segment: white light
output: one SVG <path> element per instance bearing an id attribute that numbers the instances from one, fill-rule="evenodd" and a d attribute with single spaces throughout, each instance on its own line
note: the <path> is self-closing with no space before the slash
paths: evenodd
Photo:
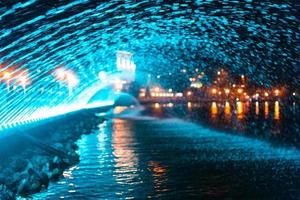
<path id="1" fill-rule="evenodd" d="M 121 91 L 123 88 L 123 84 L 121 80 L 119 79 L 115 79 L 115 84 L 114 82 L 115 88 L 117 91 Z"/>
<path id="2" fill-rule="evenodd" d="M 67 76 L 68 84 L 73 87 L 77 85 L 79 81 L 78 81 L 77 77 L 72 73 L 71 72 L 67 73 Z"/>
<path id="3" fill-rule="evenodd" d="M 101 71 L 98 73 L 98 77 L 101 81 L 105 81 L 107 78 L 106 72 L 105 71 Z"/>
<path id="4" fill-rule="evenodd" d="M 61 79 L 65 79 L 66 73 L 64 69 L 59 68 L 59 69 L 56 70 L 56 74 L 57 78 Z"/>
<path id="5" fill-rule="evenodd" d="M 175 96 L 178 97 L 183 97 L 183 93 L 176 93 Z"/>
<path id="6" fill-rule="evenodd" d="M 21 76 L 19 79 L 23 86 L 24 84 L 25 86 L 27 79 L 25 76 Z"/>
<path id="7" fill-rule="evenodd" d="M 9 79 L 11 75 L 9 72 L 5 72 L 3 76 L 4 79 Z"/>

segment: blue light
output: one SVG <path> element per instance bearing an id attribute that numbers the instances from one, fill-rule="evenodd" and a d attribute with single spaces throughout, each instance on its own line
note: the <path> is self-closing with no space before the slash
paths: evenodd
<path id="1" fill-rule="evenodd" d="M 116 52 L 121 49 L 133 53 L 137 70 L 163 75 L 171 73 L 176 74 L 182 68 L 191 69 L 199 66 L 199 70 L 224 66 L 230 67 L 233 72 L 242 72 L 255 81 L 268 86 L 275 80 L 295 85 L 299 84 L 300 80 L 292 77 L 300 73 L 299 62 L 297 56 L 300 49 L 299 44 L 299 20 L 297 16 L 297 10 L 291 1 L 279 2 L 267 1 L 253 2 L 249 0 L 241 2 L 234 0 L 220 1 L 216 7 L 215 1 L 188 1 L 184 3 L 170 3 L 142 1 L 125 1 L 91 2 L 84 0 L 78 0 L 70 2 L 61 1 L 59 6 L 44 5 L 37 0 L 29 0 L 9 6 L 4 6 L 0 15 L 1 28 L 0 35 L 0 126 L 23 121 L 43 119 L 87 107 L 84 97 L 87 91 L 101 82 L 97 76 L 100 71 L 108 73 L 113 72 L 116 68 Z M 61 66 L 76 75 L 76 81 L 71 84 L 56 79 L 53 72 Z M 3 78 L 2 73 L 11 70 L 11 78 Z M 47 8 L 43 13 L 39 11 L 40 6 Z M 27 73 L 27 77 L 19 77 L 23 73 Z"/>

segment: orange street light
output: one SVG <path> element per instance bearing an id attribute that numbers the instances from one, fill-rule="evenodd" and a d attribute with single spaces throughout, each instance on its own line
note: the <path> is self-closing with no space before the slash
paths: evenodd
<path id="1" fill-rule="evenodd" d="M 268 92 L 266 92 L 264 93 L 265 97 L 268 97 L 269 96 Z"/>
<path id="2" fill-rule="evenodd" d="M 7 88 L 7 92 L 11 91 L 10 90 L 10 83 L 11 73 L 7 71 L 5 71 L 3 75 L 3 78 L 6 82 Z"/>
<path id="3" fill-rule="evenodd" d="M 212 90 L 213 95 L 214 94 L 218 93 L 217 92 L 217 91 L 214 87 Z"/>
<path id="4" fill-rule="evenodd" d="M 4 72 L 3 77 L 3 79 L 10 79 L 11 75 L 11 73 L 9 72 Z"/>
<path id="5" fill-rule="evenodd" d="M 225 89 L 225 93 L 228 95 L 230 92 L 230 90 L 229 89 Z"/>

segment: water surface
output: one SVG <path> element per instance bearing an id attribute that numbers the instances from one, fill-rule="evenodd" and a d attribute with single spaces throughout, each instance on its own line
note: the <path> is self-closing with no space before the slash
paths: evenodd
<path id="1" fill-rule="evenodd" d="M 228 197 L 239 198 L 246 197 L 250 199 L 272 199 L 276 198 L 287 199 L 295 199 L 300 197 L 300 155 L 297 149 L 276 147 L 265 141 L 237 135 L 229 134 L 175 118 L 162 119 L 146 117 L 111 119 L 99 125 L 99 129 L 90 135 L 85 135 L 78 141 L 81 163 L 64 172 L 64 176 L 59 182 L 51 184 L 47 190 L 33 196 L 33 199 L 125 199 L 166 198 L 170 199 L 199 198 L 223 198 Z"/>

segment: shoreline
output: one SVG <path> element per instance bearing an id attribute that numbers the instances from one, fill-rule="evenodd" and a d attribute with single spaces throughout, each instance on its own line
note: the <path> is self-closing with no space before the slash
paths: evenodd
<path id="1" fill-rule="evenodd" d="M 78 148 L 76 141 L 84 134 L 89 134 L 93 132 L 104 119 L 95 115 L 96 112 L 105 112 L 112 107 L 108 106 L 100 109 L 85 110 L 54 120 L 49 123 L 42 123 L 32 128 L 22 130 L 21 132 L 16 129 L 9 131 L 13 133 L 6 137 L 0 139 L 3 144 L 0 148 L 0 155 L 1 159 L 0 168 L 0 199 L 16 199 L 18 196 L 23 197 L 28 197 L 32 194 L 37 193 L 47 188 L 50 181 L 57 181 L 62 175 L 64 170 L 78 163 L 79 161 L 79 155 L 75 152 Z"/>

